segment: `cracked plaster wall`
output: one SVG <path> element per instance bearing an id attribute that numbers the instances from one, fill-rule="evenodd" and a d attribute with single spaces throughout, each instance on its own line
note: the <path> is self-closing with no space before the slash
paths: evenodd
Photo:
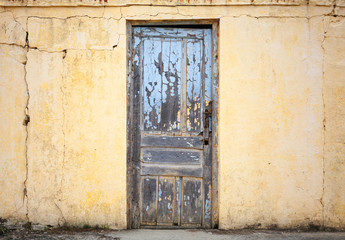
<path id="1" fill-rule="evenodd" d="M 58 1 L 16 1 L 10 2 L 2 0 L 0 4 L 0 89 L 1 123 L 0 134 L 7 137 L 1 139 L 0 217 L 18 221 L 55 225 L 100 225 L 119 229 L 126 228 L 126 20 L 205 19 L 219 19 L 219 58 L 220 90 L 219 149 L 220 153 L 219 188 L 220 229 L 249 227 L 265 228 L 276 225 L 283 228 L 305 227 L 311 224 L 341 229 L 345 227 L 344 153 L 344 137 L 345 25 L 344 1 L 310 1 L 309 6 L 303 1 L 277 1 L 291 6 L 272 6 L 269 1 L 253 1 L 257 6 L 250 6 L 249 1 L 213 1 L 211 5 L 194 1 L 192 6 L 161 6 L 165 1 L 140 2 L 141 6 L 131 6 L 138 1 L 88 3 L 99 7 L 38 7 L 53 5 Z M 26 112 L 31 118 L 27 126 L 22 125 Z M 66 1 L 60 1 L 60 6 L 67 5 Z M 72 5 L 81 1 L 67 1 Z M 19 7 L 29 5 L 34 7 Z"/>

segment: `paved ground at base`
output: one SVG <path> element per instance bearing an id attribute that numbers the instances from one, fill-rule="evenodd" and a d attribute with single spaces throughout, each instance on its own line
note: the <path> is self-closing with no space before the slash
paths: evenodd
<path id="1" fill-rule="evenodd" d="M 103 231 L 98 231 L 87 232 L 55 233 L 51 232 L 33 233 L 13 232 L 0 236 L 0 240 L 11 239 L 25 239 L 30 240 L 39 239 L 58 240 L 62 239 L 73 240 L 132 240 L 184 240 L 182 239 L 191 240 L 221 240 L 225 239 L 234 240 L 268 240 L 272 239 L 277 240 L 319 240 L 323 239 L 330 240 L 345 240 L 345 232 L 291 232 L 269 231 L 253 231 L 249 230 L 237 231 L 223 231 L 215 230 L 211 231 L 195 230 L 143 230 L 109 231 Z"/>

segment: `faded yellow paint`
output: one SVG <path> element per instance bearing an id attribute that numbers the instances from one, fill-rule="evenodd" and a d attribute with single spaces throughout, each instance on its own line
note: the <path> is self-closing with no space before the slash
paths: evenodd
<path id="1" fill-rule="evenodd" d="M 339 17 L 330 17 L 334 0 L 312 1 L 306 7 L 306 1 L 268 1 L 264 0 L 208 1 L 194 1 L 192 6 L 186 1 L 127 0 L 102 2 L 90 0 L 76 1 L 10 1 L 0 0 L 0 104 L 1 108 L 0 129 L 1 138 L 0 217 L 16 221 L 30 221 L 35 224 L 61 225 L 65 224 L 81 226 L 85 224 L 104 226 L 119 229 L 126 228 L 126 56 L 126 20 L 168 20 L 219 19 L 219 226 L 223 229 L 250 227 L 265 228 L 275 225 L 283 228 L 306 227 L 310 224 L 345 229 L 345 190 L 344 186 L 345 126 L 345 58 L 345 6 L 340 0 L 335 10 Z M 27 127 L 23 125 L 26 105 L 31 119 Z M 25 48 L 27 31 L 29 48 Z M 165 3 L 176 7 L 164 7 Z M 131 6 L 134 2 L 141 6 Z"/>
<path id="2" fill-rule="evenodd" d="M 86 194 L 86 198 L 85 205 L 89 208 L 90 208 L 94 207 L 95 203 L 99 202 L 101 196 L 101 192 L 98 190 L 90 192 L 88 191 Z"/>
<path id="3" fill-rule="evenodd" d="M 24 64 L 26 60 L 26 52 L 23 48 L 16 46 L 12 46 L 0 44 L 0 109 L 1 107 L 0 116 L 0 152 L 1 156 L 0 163 L 0 184 L 1 188 L 0 195 L 1 202 L 0 213 L 1 218 L 11 218 L 17 220 L 25 220 L 26 203 L 23 199 L 23 191 L 26 172 L 25 151 L 25 140 L 26 132 L 25 128 L 22 124 L 24 117 L 24 110 L 27 99 L 25 82 L 17 81 L 24 78 L 25 74 Z"/>
<path id="4" fill-rule="evenodd" d="M 324 193 L 325 209 L 325 225 L 329 227 L 343 228 L 345 216 L 344 206 L 345 200 L 344 192 L 345 192 L 344 182 L 345 162 L 345 126 L 344 122 L 345 116 L 345 77 L 344 73 L 345 65 L 345 18 L 332 18 L 325 18 L 326 32 L 325 41 L 323 42 L 324 54 L 324 72 L 325 76 L 324 81 L 325 124 L 326 128 L 325 135 L 325 150 L 324 154 L 325 162 L 325 189 Z"/>
<path id="5" fill-rule="evenodd" d="M 238 228 L 251 226 L 264 228 L 276 223 L 278 227 L 290 227 L 305 226 L 309 223 L 322 224 L 322 205 L 319 200 L 322 196 L 322 155 L 318 155 L 323 146 L 322 124 L 323 114 L 316 114 L 312 107 L 317 103 L 318 109 L 322 109 L 322 58 L 321 37 L 313 33 L 314 29 L 322 25 L 322 18 L 316 18 L 309 22 L 305 19 L 279 18 L 274 19 L 243 17 L 237 18 L 230 17 L 220 19 L 220 115 L 219 131 L 220 169 L 220 228 Z M 227 64 L 231 62 L 233 57 L 237 60 L 229 68 Z M 309 65 L 315 72 L 308 70 Z"/>

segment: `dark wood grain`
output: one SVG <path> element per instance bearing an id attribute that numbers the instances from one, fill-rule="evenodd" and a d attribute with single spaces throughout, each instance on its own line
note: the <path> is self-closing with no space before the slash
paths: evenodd
<path id="1" fill-rule="evenodd" d="M 145 37 L 170 38 L 190 38 L 194 39 L 197 38 L 202 39 L 203 37 L 203 33 L 202 29 L 193 29 L 193 31 L 190 30 L 192 29 L 186 28 L 164 27 L 137 27 L 138 31 L 134 33 L 136 37 L 137 36 L 141 37 L 141 36 Z"/>
<path id="2" fill-rule="evenodd" d="M 161 127 L 162 93 L 161 95 L 162 87 L 161 81 L 162 71 L 162 43 L 160 39 L 143 39 L 143 50 L 140 56 L 143 60 L 142 61 L 142 78 L 143 114 L 142 118 L 143 126 L 143 130 L 148 131 L 161 131 Z"/>
<path id="3" fill-rule="evenodd" d="M 162 148 L 164 149 L 154 148 L 145 148 L 141 150 L 141 161 L 145 163 L 151 163 L 174 164 L 178 165 L 185 164 L 202 164 L 202 151 L 198 150 L 192 150 L 172 149 L 168 149 Z"/>
<path id="4" fill-rule="evenodd" d="M 151 177 L 147 176 L 142 178 L 141 197 L 141 221 L 142 223 L 151 224 L 155 224 L 156 222 L 157 200 L 157 177 Z"/>
<path id="5" fill-rule="evenodd" d="M 219 222 L 218 194 L 218 89 L 219 85 L 218 72 L 218 26 L 219 28 L 218 22 L 212 23 L 212 59 L 213 63 L 212 64 L 213 68 L 212 73 L 212 228 L 218 228 Z"/>
<path id="6" fill-rule="evenodd" d="M 142 135 L 141 140 L 141 146 L 144 147 L 159 147 L 180 148 L 202 149 L 203 149 L 203 137 L 201 136 L 186 137 L 178 136 L 164 136 L 146 135 Z"/>
<path id="7" fill-rule="evenodd" d="M 162 131 L 167 132 L 178 132 L 180 129 L 180 119 L 181 87 L 181 79 L 182 45 L 181 41 L 176 40 L 172 39 L 164 39 L 162 42 L 162 60 L 163 64 L 162 81 L 162 116 L 161 114 L 162 122 Z"/>
<path id="8" fill-rule="evenodd" d="M 175 177 L 159 177 L 158 195 L 158 199 L 157 220 L 157 224 L 162 224 L 166 223 L 171 224 L 173 223 L 174 212 L 175 192 Z"/>
<path id="9" fill-rule="evenodd" d="M 180 225 L 181 207 L 181 191 L 182 187 L 181 185 L 182 177 L 176 177 L 175 180 L 175 193 L 174 210 L 174 215 L 173 224 L 178 226 Z"/>
<path id="10" fill-rule="evenodd" d="M 133 213 L 131 209 L 133 198 L 133 184 L 132 167 L 133 169 L 132 160 L 132 153 L 133 149 L 131 140 L 132 140 L 133 125 L 132 108 L 132 69 L 132 27 L 130 23 L 127 23 L 127 62 L 127 94 L 126 98 L 127 104 L 127 149 L 127 178 L 127 212 L 126 210 L 127 218 L 127 228 L 131 228 L 131 222 L 133 217 Z"/>
<path id="11" fill-rule="evenodd" d="M 202 131 L 202 121 L 203 99 L 203 75 L 204 63 L 202 58 L 203 52 L 203 48 L 202 41 L 198 40 L 196 41 L 188 40 L 186 48 L 187 48 L 186 65 L 187 76 L 186 83 L 186 93 L 187 95 L 186 100 L 187 100 L 186 104 L 187 128 L 188 132 L 193 132 L 197 134 Z"/>
<path id="12" fill-rule="evenodd" d="M 142 175 L 146 175 L 155 176 L 155 175 L 162 176 L 185 176 L 202 177 L 203 175 L 203 170 L 202 165 L 191 165 L 187 167 L 183 166 L 170 165 L 166 165 L 162 166 L 161 164 L 147 164 L 143 163 L 141 169 L 141 173 Z"/>
<path id="13" fill-rule="evenodd" d="M 133 48 L 132 51 L 133 56 L 132 61 L 132 78 L 130 94 L 131 96 L 131 145 L 131 155 L 130 159 L 131 163 L 132 187 L 131 216 L 131 224 L 130 228 L 139 228 L 140 224 L 140 184 L 140 134 L 141 136 L 140 127 L 140 103 L 141 73 L 141 63 L 142 65 L 141 53 L 142 45 L 140 39 L 133 38 L 132 41 Z"/>
<path id="14" fill-rule="evenodd" d="M 182 210 L 182 223 L 194 223 L 201 224 L 202 218 L 202 198 L 203 200 L 202 193 L 202 181 L 201 179 L 189 178 L 183 178 L 183 187 Z"/>

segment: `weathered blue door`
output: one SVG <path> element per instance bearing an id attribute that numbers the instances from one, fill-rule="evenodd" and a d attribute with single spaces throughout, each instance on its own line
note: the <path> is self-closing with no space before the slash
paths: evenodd
<path id="1" fill-rule="evenodd" d="M 211 156 L 210 137 L 211 131 L 210 124 L 212 81 L 212 29 L 154 27 L 133 27 L 132 52 L 134 97 L 133 112 L 138 141 L 134 142 L 137 154 L 135 160 L 139 162 L 138 179 L 138 199 L 140 226 L 148 226 L 211 227 Z"/>

